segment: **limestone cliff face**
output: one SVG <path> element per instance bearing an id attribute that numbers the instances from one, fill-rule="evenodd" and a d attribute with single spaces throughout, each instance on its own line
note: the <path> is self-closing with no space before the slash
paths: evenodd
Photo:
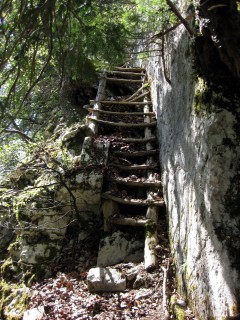
<path id="1" fill-rule="evenodd" d="M 36 146 L 32 155 L 26 163 L 19 166 L 5 182 L 5 187 L 0 189 L 0 204 L 1 208 L 0 225 L 0 238 L 2 238 L 0 246 L 0 254 L 6 254 L 7 250 L 9 258 L 6 264 L 13 264 L 18 272 L 21 272 L 31 265 L 31 270 L 39 277 L 45 277 L 51 275 L 53 262 L 58 258 L 66 240 L 71 241 L 80 241 L 92 234 L 96 235 L 96 230 L 100 222 L 100 211 L 101 193 L 103 181 L 103 172 L 102 167 L 106 165 L 108 154 L 109 143 L 98 141 L 86 136 L 89 128 L 84 124 L 75 123 L 68 127 L 60 125 L 56 128 L 52 138 L 48 140 L 40 146 Z"/>
<path id="2" fill-rule="evenodd" d="M 238 199 L 240 194 L 239 181 L 240 168 L 239 163 L 240 157 L 239 106 L 225 107 L 223 102 L 227 100 L 221 92 L 217 94 L 213 93 L 204 100 L 204 83 L 202 79 L 196 77 L 193 67 L 194 56 L 192 42 L 182 25 L 168 40 L 168 48 L 165 52 L 168 76 L 171 80 L 171 86 L 166 80 L 164 76 L 162 61 L 160 57 L 151 58 L 149 62 L 145 63 L 152 85 L 152 98 L 157 116 L 160 146 L 160 158 L 163 184 L 169 222 L 169 233 L 172 245 L 173 253 L 177 268 L 177 275 L 180 292 L 187 297 L 199 319 L 224 319 L 228 315 L 234 315 L 239 312 L 240 294 L 239 264 L 240 250 L 240 238 L 239 234 L 240 220 Z"/>

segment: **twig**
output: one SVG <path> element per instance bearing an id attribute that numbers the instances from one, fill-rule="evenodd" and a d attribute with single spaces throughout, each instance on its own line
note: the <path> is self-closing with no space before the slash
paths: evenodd
<path id="1" fill-rule="evenodd" d="M 77 202 L 76 198 L 71 190 L 68 186 L 66 182 L 65 182 L 62 173 L 57 170 L 53 168 L 47 168 L 49 169 L 53 172 L 57 173 L 59 177 L 61 184 L 65 187 L 69 194 L 72 201 L 72 204 L 76 215 L 78 220 L 81 221 L 80 213 L 77 206 Z"/>
<path id="2" fill-rule="evenodd" d="M 169 260 L 168 258 L 167 267 L 168 268 L 166 268 L 162 266 L 161 267 L 163 271 L 163 288 L 162 286 L 163 292 L 163 301 L 162 299 L 164 314 L 165 314 L 164 319 L 165 320 L 166 320 L 170 319 L 169 310 L 168 312 L 167 295 L 166 291 L 167 281 L 167 275 L 169 268 Z"/>
<path id="3" fill-rule="evenodd" d="M 160 38 L 165 35 L 174 30 L 182 24 L 182 21 L 179 22 L 175 24 L 171 27 L 154 35 L 150 38 L 149 38 L 147 43 L 149 44 L 150 43 L 156 39 L 156 38 Z M 195 14 L 193 13 L 189 15 L 185 18 L 186 21 L 191 19 L 191 18 L 195 16 Z"/>

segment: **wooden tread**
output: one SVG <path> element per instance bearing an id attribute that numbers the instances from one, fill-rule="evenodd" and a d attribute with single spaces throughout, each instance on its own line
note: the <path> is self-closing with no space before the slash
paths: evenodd
<path id="1" fill-rule="evenodd" d="M 113 164 L 109 165 L 123 171 L 130 171 L 145 170 L 149 170 L 156 169 L 158 166 L 158 164 L 156 163 L 149 165 L 143 164 L 145 165 L 129 165 L 129 166 Z"/>
<path id="2" fill-rule="evenodd" d="M 155 136 L 151 136 L 153 137 L 145 138 L 117 138 L 119 137 L 114 138 L 114 141 L 118 142 L 135 143 L 145 143 L 155 141 L 157 140 L 157 137 Z"/>
<path id="3" fill-rule="evenodd" d="M 134 157 L 149 156 L 154 155 L 159 151 L 157 150 L 147 150 L 145 151 L 138 151 L 130 152 L 132 151 L 127 152 L 126 150 L 126 152 L 122 151 L 114 151 L 113 154 L 119 156 L 130 157 Z"/>
<path id="4" fill-rule="evenodd" d="M 152 220 L 143 217 L 139 218 L 131 217 L 112 217 L 108 219 L 108 221 L 109 223 L 118 225 L 129 226 L 144 227 L 145 225 L 151 221 Z"/>
<path id="5" fill-rule="evenodd" d="M 127 72 L 145 72 L 145 69 L 141 68 L 134 67 L 130 68 L 124 67 L 114 67 L 113 70 Z"/>
<path id="6" fill-rule="evenodd" d="M 135 180 L 131 180 L 130 178 L 123 178 L 117 177 L 119 178 L 110 178 L 109 180 L 110 182 L 114 182 L 118 184 L 126 185 L 131 186 L 148 187 L 161 187 L 162 185 L 162 183 L 163 182 L 155 180 L 157 181 L 142 180 L 140 179 L 139 178 Z"/>
<path id="7" fill-rule="evenodd" d="M 110 194 L 109 192 L 106 192 L 102 194 L 102 198 L 114 201 L 115 202 L 122 204 L 132 205 L 141 206 L 147 206 L 151 205 L 160 206 L 164 206 L 164 201 L 163 199 L 159 200 L 148 200 L 134 199 L 120 198 Z"/>
<path id="8" fill-rule="evenodd" d="M 120 75 L 132 77 L 131 76 L 135 77 L 144 76 L 145 76 L 145 73 L 141 72 L 127 71 L 122 71 L 115 70 L 111 71 L 107 71 L 107 74 L 110 75 Z"/>
<path id="9" fill-rule="evenodd" d="M 95 112 L 103 114 L 116 115 L 122 115 L 139 116 L 145 116 L 143 115 L 147 116 L 147 115 L 151 116 L 155 116 L 155 113 L 153 112 L 123 112 L 109 111 L 96 109 L 90 108 L 86 109 L 90 112 Z"/>
<path id="10" fill-rule="evenodd" d="M 141 84 L 142 82 L 142 80 L 131 79 L 117 78 L 106 77 L 105 79 L 110 82 L 120 82 L 125 83 L 123 82 L 128 83 L 137 83 Z"/>
<path id="11" fill-rule="evenodd" d="M 137 128 L 141 128 L 152 127 L 157 125 L 157 122 L 155 121 L 148 123 L 130 123 L 118 122 L 114 122 L 93 118 L 89 116 L 88 119 L 89 120 L 95 122 L 99 124 L 102 124 L 117 127 L 122 127 Z"/>
<path id="12" fill-rule="evenodd" d="M 103 100 L 99 101 L 95 100 L 89 100 L 90 105 L 95 105 L 93 104 L 97 103 L 112 105 L 131 105 L 135 106 L 140 105 L 152 105 L 152 102 L 150 101 L 145 101 L 147 102 L 142 101 L 138 102 L 139 101 L 124 101 L 120 100 L 122 101 L 116 100 Z"/>

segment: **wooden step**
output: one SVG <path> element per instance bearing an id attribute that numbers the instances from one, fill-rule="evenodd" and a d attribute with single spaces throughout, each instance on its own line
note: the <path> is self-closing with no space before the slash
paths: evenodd
<path id="1" fill-rule="evenodd" d="M 145 217 L 140 218 L 130 217 L 111 217 L 108 219 L 108 223 L 125 226 L 143 227 L 145 227 L 146 224 L 150 222 L 150 219 L 144 218 Z"/>
<path id="2" fill-rule="evenodd" d="M 115 70 L 113 71 L 108 71 L 107 74 L 110 75 L 115 75 L 119 76 L 117 75 L 123 76 L 121 75 L 126 76 L 132 77 L 131 76 L 135 77 L 144 76 L 145 76 L 145 73 L 141 72 L 127 71 L 121 71 Z"/>
<path id="3" fill-rule="evenodd" d="M 89 120 L 95 122 L 99 124 L 107 125 L 117 127 L 122 127 L 137 128 L 141 128 L 152 127 L 157 125 L 157 122 L 155 121 L 148 123 L 131 123 L 117 122 L 113 122 L 97 119 L 93 118 L 89 116 L 88 119 Z"/>
<path id="4" fill-rule="evenodd" d="M 134 199 L 120 198 L 110 194 L 111 193 L 106 192 L 102 194 L 102 198 L 105 199 L 111 200 L 117 203 L 129 205 L 144 206 L 154 205 L 155 206 L 164 206 L 164 201 L 163 199 L 159 200 L 148 200 Z"/>
<path id="5" fill-rule="evenodd" d="M 109 180 L 110 182 L 114 182 L 118 184 L 130 186 L 147 187 L 162 187 L 162 182 L 160 181 L 152 181 L 146 180 L 148 179 L 143 180 L 139 178 L 135 180 L 131 180 L 131 178 L 124 178 L 119 177 L 115 178 L 110 178 Z"/>
<path id="6" fill-rule="evenodd" d="M 127 72 L 145 72 L 145 69 L 141 68 L 136 68 L 138 67 L 134 68 L 135 67 L 131 68 L 119 67 L 114 67 L 113 70 Z"/>
<path id="7" fill-rule="evenodd" d="M 116 78 L 106 77 L 105 79 L 110 82 L 114 82 L 123 83 L 133 84 L 134 82 L 134 84 L 138 83 L 140 84 L 144 81 L 140 80 L 132 79 Z"/>
<path id="8" fill-rule="evenodd" d="M 90 108 L 86 109 L 90 112 L 95 112 L 103 114 L 116 115 L 122 115 L 139 116 L 155 116 L 155 113 L 153 112 L 145 112 L 147 113 L 141 112 L 123 112 L 109 111 L 96 109 Z"/>
<path id="9" fill-rule="evenodd" d="M 113 154 L 118 156 L 129 157 L 134 157 L 149 156 L 157 154 L 158 150 L 148 150 L 144 151 L 138 151 L 130 152 L 132 151 L 127 152 L 121 151 L 114 151 Z"/>
<path id="10" fill-rule="evenodd" d="M 145 143 L 155 141 L 157 141 L 157 137 L 155 136 L 151 136 L 153 137 L 145 138 L 120 138 L 116 137 L 115 136 L 114 141 L 118 142 L 135 143 Z"/>
<path id="11" fill-rule="evenodd" d="M 142 165 L 131 165 L 127 166 L 123 165 L 112 164 L 108 167 L 112 167 L 111 166 L 120 170 L 125 171 L 129 171 L 146 170 L 152 170 L 157 168 L 158 166 L 158 164 L 156 163 L 149 165 L 144 164 Z"/>
<path id="12" fill-rule="evenodd" d="M 89 100 L 90 105 L 93 105 L 98 102 L 99 103 L 107 105 L 130 105 L 134 106 L 141 105 L 152 105 L 152 102 L 150 101 L 145 101 L 147 102 L 141 101 L 142 102 L 134 101 L 125 101 L 119 100 L 121 101 L 115 100 L 103 100 L 99 101 L 93 100 Z"/>

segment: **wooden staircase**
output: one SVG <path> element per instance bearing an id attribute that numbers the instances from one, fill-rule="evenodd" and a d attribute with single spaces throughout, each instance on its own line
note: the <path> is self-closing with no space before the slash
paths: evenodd
<path id="1" fill-rule="evenodd" d="M 145 242 L 144 257 L 146 270 L 150 271 L 157 267 L 157 260 L 155 252 L 155 247 L 157 244 L 157 231 L 158 213 L 164 205 L 164 201 L 162 195 L 162 185 L 160 179 L 158 157 L 158 145 L 156 129 L 157 124 L 153 110 L 146 73 L 144 69 L 136 68 L 115 68 L 113 71 L 103 74 L 100 81 L 96 100 L 91 100 L 88 119 L 90 128 L 95 136 L 101 139 L 106 139 L 111 142 L 110 153 L 105 178 L 104 189 L 102 195 L 102 205 L 104 220 L 104 231 L 110 231 L 118 226 L 124 226 L 145 228 Z M 109 93 L 115 85 L 118 94 L 114 96 Z"/>

